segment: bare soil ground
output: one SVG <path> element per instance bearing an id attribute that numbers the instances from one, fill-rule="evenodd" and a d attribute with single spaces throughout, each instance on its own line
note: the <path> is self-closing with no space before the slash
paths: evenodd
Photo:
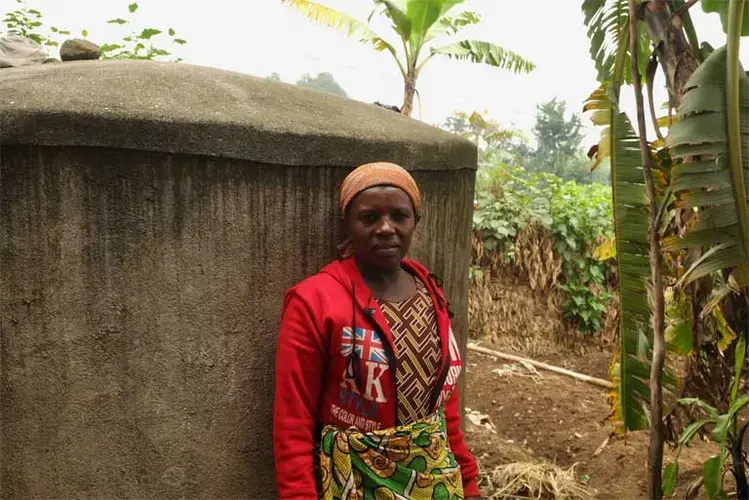
<path id="1" fill-rule="evenodd" d="M 613 427 L 607 420 L 610 412 L 606 389 L 547 371 L 534 372 L 525 367 L 468 351 L 465 406 L 487 416 L 496 429 L 496 434 L 468 424 L 468 441 L 474 454 L 479 460 L 483 471 L 491 471 L 498 465 L 523 459 L 524 452 L 533 457 L 548 460 L 565 469 L 573 466 L 579 481 L 587 486 L 593 498 L 611 500 L 646 499 L 648 436 L 646 432 L 629 433 L 625 436 L 612 435 Z M 607 380 L 612 351 L 608 346 L 597 346 L 583 352 L 567 349 L 534 359 Z M 711 444 L 699 441 L 691 448 L 683 452 L 680 461 L 680 478 L 676 498 L 683 498 L 687 485 L 701 475 L 701 463 L 716 451 Z M 523 356 L 522 352 L 512 351 L 499 345 L 485 344 L 489 348 Z M 674 451 L 667 449 L 665 461 L 669 463 Z"/>

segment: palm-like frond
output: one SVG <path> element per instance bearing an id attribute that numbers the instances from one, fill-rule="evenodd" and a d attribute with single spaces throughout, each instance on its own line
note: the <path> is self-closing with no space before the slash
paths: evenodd
<path id="1" fill-rule="evenodd" d="M 383 7 L 383 12 L 393 23 L 393 28 L 400 36 L 405 41 L 409 40 L 412 34 L 413 24 L 406 12 L 407 4 L 405 0 L 374 0 L 376 5 Z"/>
<path id="2" fill-rule="evenodd" d="M 689 163 L 676 164 L 672 170 L 672 189 L 678 197 L 678 206 L 697 210 L 695 222 L 689 226 L 685 236 L 668 238 L 664 243 L 669 250 L 692 247 L 703 248 L 705 252 L 682 277 L 681 282 L 685 284 L 722 269 L 733 269 L 732 277 L 739 287 L 747 286 L 749 265 L 743 250 L 748 242 L 741 240 L 740 219 L 742 214 L 748 214 L 745 197 L 736 198 L 738 182 L 741 178 L 747 187 L 747 168 L 749 164 L 749 80 L 743 70 L 739 71 L 739 102 L 743 168 L 741 173 L 732 171 L 729 160 L 727 121 L 726 69 L 727 53 L 724 47 L 714 51 L 689 79 L 678 111 L 679 121 L 671 127 L 666 143 L 675 159 L 688 159 Z"/>
<path id="3" fill-rule="evenodd" d="M 471 40 L 464 40 L 441 47 L 431 49 L 432 54 L 438 54 L 443 55 L 460 60 L 469 60 L 476 63 L 482 63 L 501 68 L 511 70 L 517 73 L 529 73 L 535 69 L 535 64 L 525 59 L 521 56 L 511 51 L 494 44 L 488 42 Z"/>
<path id="4" fill-rule="evenodd" d="M 607 94 L 609 87 L 605 83 L 589 97 L 585 104 L 584 111 L 594 111 L 592 119 L 596 125 L 605 126 L 596 161 L 601 161 L 606 155 L 610 158 L 619 277 L 618 281 L 620 300 L 619 327 L 621 341 L 617 360 L 612 371 L 616 388 L 611 397 L 616 421 L 627 430 L 647 428 L 647 418 L 642 404 L 649 400 L 649 362 L 650 340 L 652 336 L 647 286 L 650 273 L 649 264 L 648 221 L 647 200 L 640 158 L 639 141 L 626 114 L 618 111 Z"/>
<path id="5" fill-rule="evenodd" d="M 364 43 L 371 43 L 377 51 L 388 50 L 393 56 L 404 74 L 404 69 L 393 46 L 375 32 L 365 23 L 345 13 L 313 1 L 307 0 L 281 0 L 282 3 L 287 4 L 314 22 L 332 29 L 343 34 L 348 37 L 355 38 Z"/>
<path id="6" fill-rule="evenodd" d="M 614 418 L 619 430 L 639 430 L 649 426 L 645 406 L 650 400 L 649 380 L 652 355 L 652 331 L 648 284 L 650 273 L 648 229 L 648 202 L 640 157 L 639 140 L 626 114 L 618 110 L 609 94 L 616 91 L 607 84 L 602 84 L 586 101 L 583 111 L 593 111 L 591 118 L 595 125 L 604 126 L 595 160 L 599 162 L 608 157 L 610 161 L 616 238 L 615 237 L 618 272 L 620 348 L 610 372 L 616 387 L 610 396 L 614 412 Z M 673 374 L 667 371 L 663 375 L 664 391 L 673 392 L 677 381 Z"/>
<path id="7" fill-rule="evenodd" d="M 456 6 L 464 2 L 464 0 L 408 0 L 406 3 L 406 13 L 412 24 L 411 44 L 414 52 L 418 52 L 419 48 L 424 44 L 428 33 L 432 27 L 436 24 L 452 9 Z"/>
<path id="8" fill-rule="evenodd" d="M 443 35 L 455 35 L 462 29 L 468 26 L 478 24 L 481 20 L 481 16 L 474 12 L 465 11 L 453 16 L 444 16 L 430 28 L 425 38 L 425 42 L 436 39 Z"/>
<path id="9" fill-rule="evenodd" d="M 283 3 L 288 5 L 318 24 L 325 26 L 342 33 L 349 37 L 359 38 L 363 40 L 369 40 L 379 37 L 365 23 L 345 13 L 313 1 L 307 0 L 282 0 Z"/>
<path id="10" fill-rule="evenodd" d="M 582 9 L 584 16 L 584 23 L 588 30 L 587 34 L 590 41 L 590 54 L 595 64 L 599 82 L 612 81 L 617 51 L 620 46 L 628 44 L 629 32 L 627 26 L 629 15 L 627 0 L 583 0 Z M 644 76 L 650 52 L 650 40 L 647 30 L 638 30 L 639 34 L 638 47 L 638 63 L 640 67 L 640 74 Z M 625 83 L 632 83 L 628 52 L 623 63 Z"/>

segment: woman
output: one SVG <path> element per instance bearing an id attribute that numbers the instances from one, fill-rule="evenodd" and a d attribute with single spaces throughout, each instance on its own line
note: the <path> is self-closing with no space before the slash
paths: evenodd
<path id="1" fill-rule="evenodd" d="M 457 382 L 462 366 L 444 294 L 427 269 L 416 261 L 405 258 L 419 219 L 420 192 L 412 177 L 401 167 L 386 162 L 361 165 L 346 177 L 340 190 L 340 208 L 347 237 L 340 250 L 343 257 L 290 289 L 285 297 L 277 350 L 274 422 L 274 455 L 279 499 L 460 499 L 481 497 L 477 482 L 478 468 L 465 443 L 461 427 Z"/>

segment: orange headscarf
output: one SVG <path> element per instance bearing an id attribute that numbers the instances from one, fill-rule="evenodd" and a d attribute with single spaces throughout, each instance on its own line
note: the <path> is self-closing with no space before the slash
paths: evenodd
<path id="1" fill-rule="evenodd" d="M 400 188 L 411 198 L 415 212 L 418 216 L 421 205 L 421 198 L 420 191 L 414 179 L 405 169 L 393 163 L 383 162 L 375 162 L 362 165 L 353 170 L 343 181 L 340 191 L 340 212 L 343 217 L 350 202 L 361 192 L 372 187 L 385 185 Z M 353 248 L 348 237 L 338 248 L 342 258 L 346 258 L 353 254 Z"/>
<path id="2" fill-rule="evenodd" d="M 354 197 L 363 191 L 372 187 L 386 185 L 400 188 L 411 198 L 415 212 L 419 213 L 421 200 L 419 188 L 411 175 L 403 168 L 393 163 L 383 162 L 375 162 L 359 166 L 344 179 L 340 192 L 340 210 L 342 217 L 347 207 Z"/>

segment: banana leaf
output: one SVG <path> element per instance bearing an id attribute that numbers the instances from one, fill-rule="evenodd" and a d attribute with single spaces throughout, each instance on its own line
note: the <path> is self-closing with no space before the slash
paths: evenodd
<path id="1" fill-rule="evenodd" d="M 701 2 L 702 8 L 705 13 L 717 13 L 720 17 L 721 22 L 724 33 L 728 34 L 729 1 L 725 0 L 702 0 Z M 745 36 L 749 35 L 749 3 L 744 4 L 744 11 L 742 17 L 741 36 Z"/>
<path id="2" fill-rule="evenodd" d="M 622 43 L 623 28 L 629 19 L 628 0 L 583 0 L 581 8 L 584 16 L 584 24 L 588 29 L 587 34 L 590 41 L 590 55 L 594 62 L 598 74 L 597 78 L 599 82 L 612 81 L 612 75 L 616 72 L 617 62 L 617 52 Z M 650 38 L 647 30 L 638 30 L 638 56 L 639 74 L 644 76 L 650 53 Z M 621 60 L 624 82 L 628 84 L 632 82 L 628 51 L 625 51 L 625 59 Z"/>
<path id="3" fill-rule="evenodd" d="M 596 163 L 608 156 L 611 168 L 619 295 L 619 324 L 620 344 L 617 356 L 612 363 L 610 374 L 615 386 L 609 398 L 613 408 L 613 420 L 619 432 L 648 428 L 649 422 L 646 409 L 650 399 L 649 380 L 653 337 L 648 285 L 650 274 L 648 230 L 649 211 L 639 147 L 639 140 L 627 115 L 619 111 L 610 96 L 615 91 L 605 84 L 591 94 L 584 106 L 584 111 L 595 111 L 595 124 L 605 126 L 597 150 Z M 673 393 L 677 385 L 677 378 L 666 370 L 663 376 L 664 393 Z"/>
<path id="4" fill-rule="evenodd" d="M 679 120 L 671 127 L 666 142 L 674 158 L 682 161 L 672 168 L 672 189 L 678 200 L 677 206 L 691 208 L 695 214 L 695 219 L 682 237 L 670 237 L 664 247 L 669 250 L 689 247 L 702 249 L 703 253 L 681 277 L 680 284 L 686 284 L 720 270 L 733 271 L 732 277 L 739 287 L 747 286 L 746 271 L 749 267 L 745 250 L 747 242 L 742 240 L 741 215 L 747 213 L 746 195 L 737 200 L 737 193 L 742 193 L 741 178 L 745 193 L 749 178 L 747 171 L 749 155 L 749 80 L 743 70 L 739 71 L 739 102 L 742 151 L 742 169 L 733 171 L 729 163 L 726 76 L 727 52 L 725 46 L 713 52 L 689 79 L 678 112 Z"/>
<path id="5" fill-rule="evenodd" d="M 511 70 L 516 73 L 531 73 L 535 68 L 535 64 L 525 59 L 521 56 L 511 51 L 489 42 L 472 40 L 463 40 L 445 46 L 431 49 L 431 54 L 438 54 L 460 60 L 468 60 L 475 63 L 482 63 L 501 68 Z"/>
<path id="6" fill-rule="evenodd" d="M 386 50 L 393 56 L 402 74 L 405 75 L 405 69 L 394 46 L 376 33 L 365 23 L 343 12 L 311 0 L 281 0 L 281 4 L 286 4 L 317 24 L 328 27 L 349 37 L 357 39 L 363 43 L 373 45 L 375 50 L 379 52 Z"/>

